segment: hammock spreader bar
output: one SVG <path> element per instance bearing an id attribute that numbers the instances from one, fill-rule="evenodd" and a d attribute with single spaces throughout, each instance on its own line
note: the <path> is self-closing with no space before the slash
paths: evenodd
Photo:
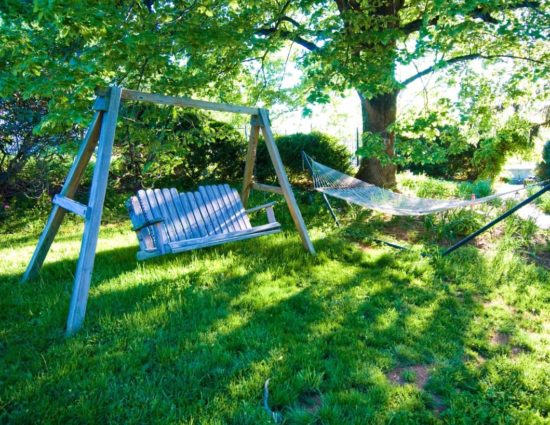
<path id="1" fill-rule="evenodd" d="M 546 184 L 538 191 L 502 214 L 481 228 L 473 232 L 442 252 L 442 256 L 446 256 L 478 236 L 509 216 L 524 206 L 532 202 L 550 190 L 550 184 L 546 180 Z M 317 186 L 320 181 L 326 185 L 327 181 L 315 175 L 313 167 L 315 163 L 338 174 L 345 175 L 313 161 L 306 153 L 302 151 L 302 155 L 304 163 L 307 167 L 312 176 L 314 183 L 314 189 L 323 195 L 323 199 L 330 213 L 338 226 L 339 222 L 333 209 L 326 195 L 334 195 L 321 189 Z M 482 199 L 490 200 L 509 193 L 519 192 L 525 188 L 490 196 Z M 381 242 L 389 246 L 400 249 L 407 249 L 395 244 L 379 240 Z M 352 203 L 354 201 L 351 199 L 340 198 Z M 457 204 L 452 208 L 457 208 L 464 205 Z M 446 208 L 435 212 L 443 211 L 450 208 Z M 470 204 L 481 203 L 479 199 L 477 202 Z M 358 203 L 358 205 L 365 207 L 365 205 Z M 370 186 L 369 184 L 365 183 L 365 186 Z M 351 176 L 346 176 L 354 180 Z"/>

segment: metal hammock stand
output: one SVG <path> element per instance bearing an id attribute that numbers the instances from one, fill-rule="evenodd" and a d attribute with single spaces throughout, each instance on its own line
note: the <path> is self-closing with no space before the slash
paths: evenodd
<path id="1" fill-rule="evenodd" d="M 528 189 L 525 187 L 472 200 L 443 200 L 409 197 L 367 183 L 333 169 L 314 160 L 302 151 L 303 160 L 312 177 L 314 189 L 321 194 L 328 210 L 338 226 L 341 225 L 329 201 L 327 195 L 367 208 L 394 215 L 414 216 L 431 214 L 457 208 L 462 208 L 491 201 L 506 195 Z M 550 190 L 550 183 L 545 181 L 543 187 L 535 193 L 508 210 L 485 225 L 462 239 L 442 252 L 443 257 L 454 251 L 505 219 L 524 206 L 532 202 Z M 375 240 L 398 249 L 408 249 L 400 245 L 380 240 Z"/>

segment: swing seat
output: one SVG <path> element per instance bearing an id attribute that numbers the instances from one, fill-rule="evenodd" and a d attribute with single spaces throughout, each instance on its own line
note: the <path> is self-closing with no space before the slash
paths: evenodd
<path id="1" fill-rule="evenodd" d="M 174 188 L 140 190 L 127 201 L 126 205 L 139 242 L 140 250 L 137 254 L 137 260 L 144 260 L 166 254 L 173 254 L 261 236 L 281 232 L 281 226 L 276 220 L 273 209 L 274 202 L 245 210 L 237 191 L 226 184 L 199 187 L 197 191 L 180 193 Z M 262 209 L 266 210 L 268 224 L 256 226 L 251 225 L 248 214 Z"/>

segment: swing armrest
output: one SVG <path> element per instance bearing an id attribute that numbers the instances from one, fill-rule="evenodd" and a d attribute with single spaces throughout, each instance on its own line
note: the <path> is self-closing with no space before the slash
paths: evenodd
<path id="1" fill-rule="evenodd" d="M 245 211 L 247 214 L 258 211 L 263 209 L 267 209 L 271 208 L 272 210 L 273 206 L 278 202 L 274 201 L 272 202 L 271 202 L 261 205 L 245 210 Z"/>
<path id="2" fill-rule="evenodd" d="M 268 221 L 268 223 L 273 223 L 277 222 L 273 209 L 274 205 L 278 202 L 274 201 L 245 210 L 247 214 L 261 210 L 265 209 Z"/>
<path id="3" fill-rule="evenodd" d="M 143 229 L 144 228 L 160 223 L 164 221 L 164 218 L 156 218 L 158 219 L 148 220 L 144 222 L 138 226 L 134 226 L 133 225 L 132 230 L 137 232 L 138 231 Z"/>

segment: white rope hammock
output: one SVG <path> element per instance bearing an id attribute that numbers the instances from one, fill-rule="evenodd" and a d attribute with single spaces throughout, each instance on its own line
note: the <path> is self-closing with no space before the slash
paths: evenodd
<path id="1" fill-rule="evenodd" d="M 412 197 L 390 191 L 365 182 L 345 174 L 315 161 L 310 157 L 304 154 L 312 175 L 315 190 L 330 196 L 373 210 L 394 215 L 411 216 L 425 215 L 484 203 L 498 198 L 508 194 L 516 193 L 526 189 L 524 187 L 488 196 L 470 200 L 444 200 Z"/>

